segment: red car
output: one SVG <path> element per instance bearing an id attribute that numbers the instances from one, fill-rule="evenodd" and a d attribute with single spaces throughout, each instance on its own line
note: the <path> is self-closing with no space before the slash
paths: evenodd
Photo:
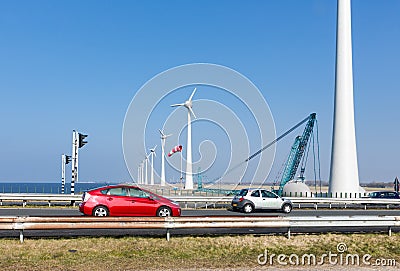
<path id="1" fill-rule="evenodd" d="M 91 190 L 84 193 L 82 197 L 82 203 L 79 204 L 79 209 L 81 213 L 90 216 L 157 216 L 161 217 L 172 216 L 181 216 L 181 209 L 178 203 L 165 198 L 143 189 L 136 186 L 124 185 L 114 185 L 112 186 L 107 186 Z"/>

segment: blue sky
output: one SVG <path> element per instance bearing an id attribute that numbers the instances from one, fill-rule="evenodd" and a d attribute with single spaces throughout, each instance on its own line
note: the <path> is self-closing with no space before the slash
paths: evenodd
<path id="1" fill-rule="evenodd" d="M 88 134 L 88 144 L 80 151 L 80 179 L 88 181 L 130 181 L 122 151 L 122 128 L 126 110 L 135 94 L 143 84 L 159 73 L 179 65 L 202 62 L 219 64 L 234 69 L 250 79 L 260 90 L 268 103 L 275 121 L 278 135 L 312 112 L 317 112 L 321 150 L 321 174 L 325 181 L 329 176 L 334 88 L 336 18 L 336 0 L 271 1 L 118 1 L 1 1 L 0 3 L 0 116 L 1 131 L 0 182 L 34 181 L 39 182 L 60 181 L 61 153 L 70 153 L 73 128 Z M 360 181 L 392 181 L 400 172 L 398 160 L 400 149 L 398 138 L 400 130 L 399 96 L 400 30 L 400 0 L 352 0 L 354 94 Z M 278 168 L 288 153 L 294 135 L 277 146 L 276 164 Z M 157 130 L 148 142 L 159 142 Z"/>

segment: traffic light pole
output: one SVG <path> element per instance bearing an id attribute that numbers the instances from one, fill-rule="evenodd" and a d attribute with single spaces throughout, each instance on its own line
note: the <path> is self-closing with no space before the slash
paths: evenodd
<path id="1" fill-rule="evenodd" d="M 66 165 L 70 163 L 72 157 L 64 154 L 62 154 L 61 158 L 62 158 L 61 177 L 62 181 L 61 192 L 63 194 L 65 193 L 66 175 Z"/>
<path id="2" fill-rule="evenodd" d="M 71 195 L 74 195 L 75 186 L 75 182 L 78 182 L 78 132 L 74 130 L 73 132 L 72 149 L 72 170 L 71 189 Z"/>
<path id="3" fill-rule="evenodd" d="M 88 135 L 86 135 L 76 132 L 78 131 L 73 130 L 72 151 L 72 169 L 71 190 L 71 195 L 74 195 L 75 189 L 75 181 L 77 184 L 78 180 L 78 149 L 83 147 L 87 142 L 85 139 Z"/>
<path id="4" fill-rule="evenodd" d="M 61 193 L 64 194 L 65 192 L 65 176 L 66 160 L 66 155 L 64 154 L 62 154 L 62 168 L 61 166 L 62 172 L 61 176 L 62 180 Z"/>

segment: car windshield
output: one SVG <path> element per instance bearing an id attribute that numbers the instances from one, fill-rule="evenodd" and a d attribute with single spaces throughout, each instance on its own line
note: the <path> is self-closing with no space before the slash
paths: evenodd
<path id="1" fill-rule="evenodd" d="M 160 197 L 159 196 L 155 194 L 150 192 L 150 197 L 155 200 L 160 200 Z"/>

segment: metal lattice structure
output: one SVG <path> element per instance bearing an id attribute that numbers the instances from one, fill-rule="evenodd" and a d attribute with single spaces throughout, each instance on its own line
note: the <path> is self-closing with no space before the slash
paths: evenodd
<path id="1" fill-rule="evenodd" d="M 296 137 L 294 144 L 293 144 L 282 175 L 281 181 L 279 185 L 279 188 L 275 191 L 278 195 L 282 195 L 283 187 L 291 180 L 295 177 L 297 170 L 305 151 L 311 135 L 312 134 L 316 118 L 316 113 L 312 113 L 309 117 L 305 128 L 303 132 L 302 136 Z"/>

